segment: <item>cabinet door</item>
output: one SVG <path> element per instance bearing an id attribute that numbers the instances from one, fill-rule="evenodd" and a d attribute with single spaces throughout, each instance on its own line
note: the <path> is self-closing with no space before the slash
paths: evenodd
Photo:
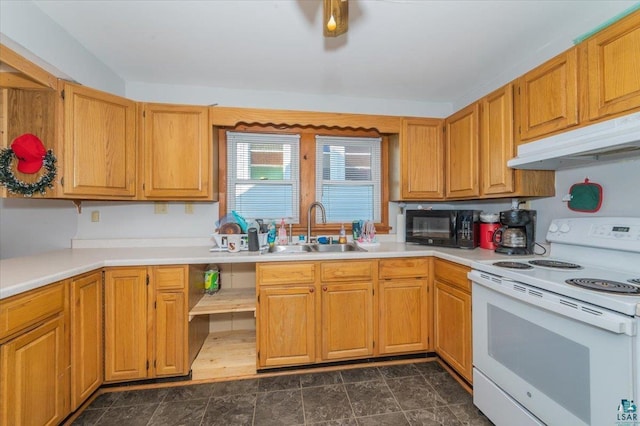
<path id="1" fill-rule="evenodd" d="M 135 102 L 89 88 L 69 83 L 64 83 L 64 148 L 62 173 L 64 180 L 63 191 L 65 195 L 72 195 L 76 198 L 104 198 L 133 199 L 136 194 L 136 108 Z"/>
<path id="2" fill-rule="evenodd" d="M 577 48 L 572 48 L 531 71 L 519 78 L 520 103 L 520 140 L 525 141 L 576 125 L 578 121 L 577 72 Z"/>
<path id="3" fill-rule="evenodd" d="M 156 376 L 183 375 L 188 373 L 188 335 L 187 300 L 184 292 L 177 292 L 161 291 L 156 293 L 155 308 L 155 360 L 154 364 Z"/>
<path id="4" fill-rule="evenodd" d="M 479 181 L 479 103 L 474 103 L 446 119 L 445 123 L 446 135 L 446 141 L 445 145 L 446 159 L 445 167 L 446 173 L 446 197 L 461 197 L 478 196 L 480 192 Z"/>
<path id="5" fill-rule="evenodd" d="M 71 411 L 75 410 L 103 383 L 103 321 L 102 272 L 97 272 L 71 280 L 71 330 L 70 334 L 71 346 Z"/>
<path id="6" fill-rule="evenodd" d="M 429 327 L 429 314 L 426 279 L 397 279 L 380 281 L 378 294 L 380 330 L 380 344 L 379 349 L 381 354 L 389 354 L 416 351 L 423 351 L 428 349 Z"/>
<path id="7" fill-rule="evenodd" d="M 0 346 L 0 424 L 30 426 L 57 425 L 66 417 L 68 404 L 68 380 L 66 340 L 64 336 L 64 315 L 57 315 L 36 328 Z"/>
<path id="8" fill-rule="evenodd" d="M 444 197 L 444 174 L 443 169 L 444 157 L 441 120 L 413 119 L 404 119 L 402 126 L 402 131 L 400 143 L 401 195 L 403 199 L 437 199 Z"/>
<path id="9" fill-rule="evenodd" d="M 640 109 L 640 12 L 635 12 L 596 34 L 587 41 L 588 56 L 589 108 L 589 116 L 591 120 L 627 111 Z"/>
<path id="10" fill-rule="evenodd" d="M 514 171 L 507 166 L 507 161 L 514 157 L 513 110 L 513 84 L 509 84 L 481 99 L 482 132 L 481 137 L 481 155 L 482 193 L 486 195 L 491 194 L 506 194 L 514 192 Z"/>
<path id="11" fill-rule="evenodd" d="M 150 104 L 142 104 L 143 112 L 143 181 L 144 194 L 145 198 L 168 199 L 212 199 L 212 188 L 211 184 L 213 159 L 210 148 L 212 144 L 209 128 L 208 107 Z"/>
<path id="12" fill-rule="evenodd" d="M 322 295 L 321 299 L 322 311 L 321 321 L 322 327 L 321 342 L 322 360 L 331 360 L 369 356 L 373 354 L 373 284 L 369 282 L 359 282 L 355 283 L 322 284 Z"/>
<path id="13" fill-rule="evenodd" d="M 130 380 L 146 378 L 148 374 L 147 339 L 148 318 L 147 295 L 147 268 L 123 268 L 121 269 L 106 269 L 105 274 L 105 381 L 115 381 Z"/>
<path id="14" fill-rule="evenodd" d="M 468 381 L 472 382 L 472 350 L 471 317 L 471 295 L 436 279 L 435 284 L 434 307 L 435 337 L 435 347 L 437 354 Z"/>
<path id="15" fill-rule="evenodd" d="M 257 337 L 258 355 L 258 367 L 267 367 L 310 363 L 315 362 L 315 332 L 316 310 L 315 287 L 311 285 L 302 285 L 298 286 L 273 286 L 261 287 L 259 291 L 257 311 L 259 329 Z"/>

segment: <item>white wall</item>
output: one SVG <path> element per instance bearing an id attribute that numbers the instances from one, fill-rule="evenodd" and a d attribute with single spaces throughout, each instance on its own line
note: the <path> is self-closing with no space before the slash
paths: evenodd
<path id="1" fill-rule="evenodd" d="M 640 216 L 640 158 L 612 163 L 603 163 L 572 169 L 556 171 L 556 196 L 537 200 L 531 201 L 531 208 L 538 211 L 536 241 L 545 241 L 546 232 L 551 220 L 556 218 L 573 217 L 606 216 L 631 216 L 636 217 Z M 583 182 L 586 177 L 592 182 L 600 184 L 603 188 L 603 201 L 600 210 L 595 213 L 586 213 L 576 212 L 569 209 L 566 202 L 562 201 L 562 197 L 567 194 L 573 184 Z"/>

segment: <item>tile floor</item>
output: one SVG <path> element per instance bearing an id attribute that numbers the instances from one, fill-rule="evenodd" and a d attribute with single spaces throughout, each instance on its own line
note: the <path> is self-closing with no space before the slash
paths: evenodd
<path id="1" fill-rule="evenodd" d="M 73 423 L 73 425 L 165 425 L 169 426 L 186 425 L 253 425 L 257 426 L 314 425 L 387 425 L 391 426 L 412 425 L 443 425 L 452 426 L 493 424 L 472 405 L 472 398 L 437 362 L 420 362 L 416 363 L 367 367 L 328 372 L 296 373 L 289 375 L 161 388 L 105 393 L 96 398 Z"/>

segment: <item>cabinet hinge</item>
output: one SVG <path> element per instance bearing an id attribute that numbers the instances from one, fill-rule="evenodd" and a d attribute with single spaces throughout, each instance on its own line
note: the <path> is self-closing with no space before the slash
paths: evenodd
<path id="1" fill-rule="evenodd" d="M 518 134 L 521 134 L 521 126 L 518 126 Z"/>
<path id="2" fill-rule="evenodd" d="M 142 186 L 143 192 L 145 189 L 145 185 L 143 182 Z"/>
<path id="3" fill-rule="evenodd" d="M 258 295 L 257 298 L 257 303 L 260 303 L 260 295 Z"/>
<path id="4" fill-rule="evenodd" d="M 154 310 L 157 310 L 157 301 L 154 301 Z"/>
<path id="5" fill-rule="evenodd" d="M 376 344 L 375 340 L 374 342 L 373 340 L 373 348 L 375 348 Z"/>
<path id="6" fill-rule="evenodd" d="M 150 281 L 149 275 L 147 273 L 146 278 L 146 283 L 147 287 L 149 285 Z"/>
<path id="7" fill-rule="evenodd" d="M 145 118 L 146 118 L 146 112 L 144 109 L 142 112 L 142 117 Z"/>
<path id="8" fill-rule="evenodd" d="M 61 92 L 61 94 L 60 94 L 62 99 L 65 100 L 65 91 L 64 88 Z"/>
<path id="9" fill-rule="evenodd" d="M 64 186 L 64 176 L 60 178 L 60 183 L 63 188 Z"/>
<path id="10" fill-rule="evenodd" d="M 155 359 L 153 365 L 154 366 L 154 370 L 157 366 L 157 362 Z"/>
<path id="11" fill-rule="evenodd" d="M 149 370 L 149 362 L 147 359 L 146 365 L 146 369 Z"/>

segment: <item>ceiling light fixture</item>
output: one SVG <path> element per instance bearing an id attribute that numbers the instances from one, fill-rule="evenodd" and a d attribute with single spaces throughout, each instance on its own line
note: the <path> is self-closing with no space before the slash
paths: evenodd
<path id="1" fill-rule="evenodd" d="M 323 33 L 325 37 L 336 37 L 347 32 L 348 28 L 348 0 L 323 0 Z"/>

